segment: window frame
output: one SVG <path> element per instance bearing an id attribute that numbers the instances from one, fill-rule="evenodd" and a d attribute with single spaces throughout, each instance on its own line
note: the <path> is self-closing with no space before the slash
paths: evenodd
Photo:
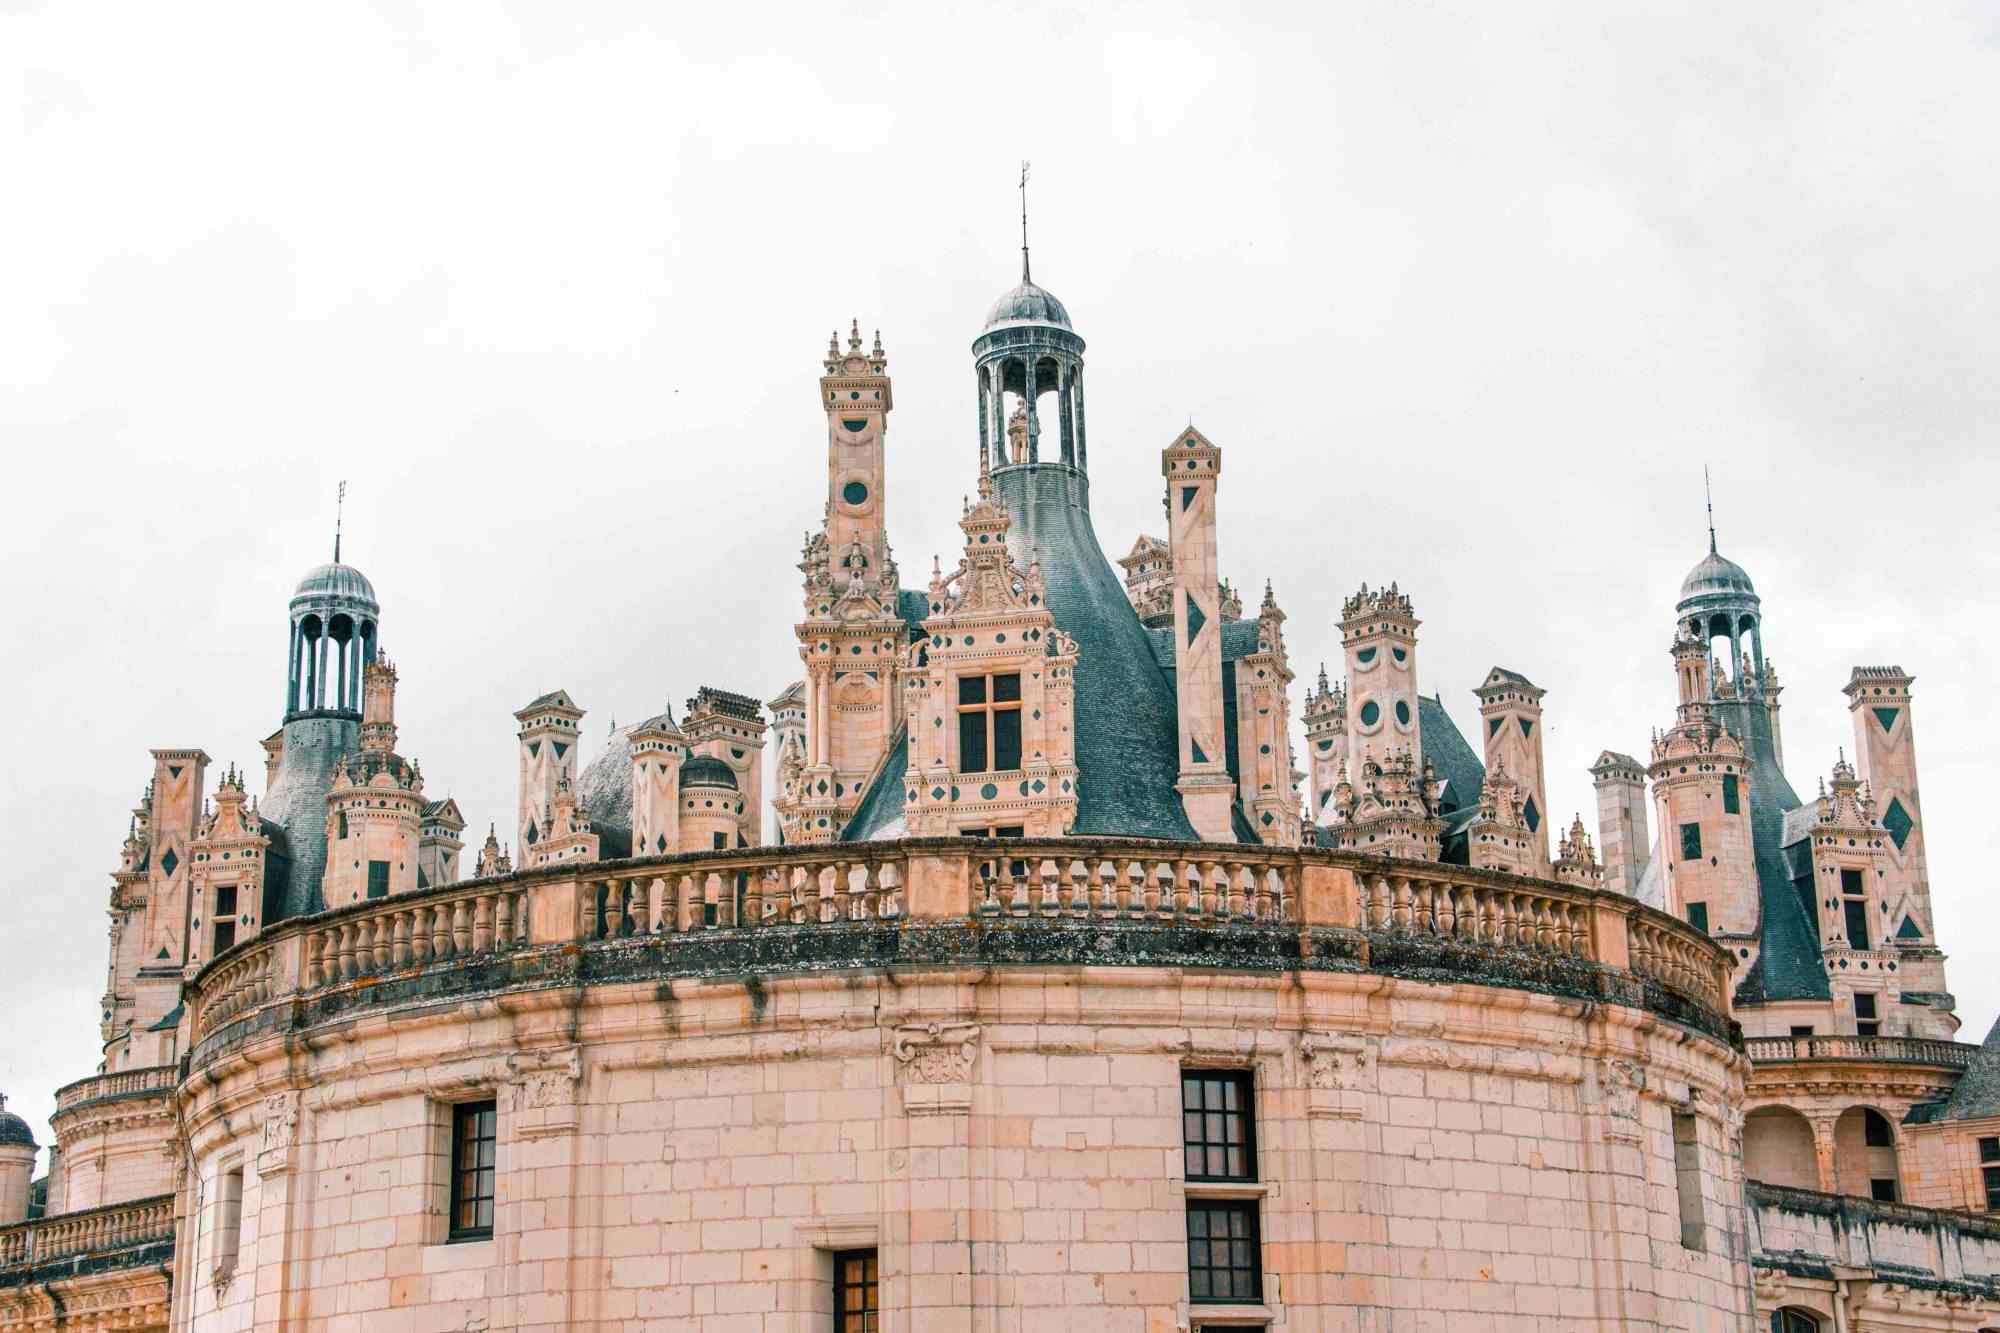
<path id="1" fill-rule="evenodd" d="M 225 1281 L 236 1272 L 240 1261 L 243 1197 L 246 1181 L 246 1161 L 240 1157 L 224 1163 L 218 1171 L 211 1223 L 212 1268 L 216 1278 Z"/>
<path id="2" fill-rule="evenodd" d="M 1698 861 L 1703 854 L 1702 847 L 1701 826 L 1699 821 L 1684 822 L 1679 825 L 1679 839 L 1682 861 Z"/>
<path id="3" fill-rule="evenodd" d="M 881 1321 L 879 1247 L 833 1251 L 833 1333 L 880 1333 Z M 862 1307 L 854 1311 L 847 1310 L 846 1299 L 851 1288 L 862 1291 Z M 850 1284 L 847 1270 L 850 1262 L 863 1264 L 862 1277 L 858 1284 Z M 858 1324 L 849 1315 L 858 1317 Z"/>
<path id="4" fill-rule="evenodd" d="M 1006 671 L 972 672 L 955 677 L 957 730 L 953 739 L 957 749 L 955 772 L 966 775 L 1016 772 L 1020 771 L 1026 748 L 1022 671 L 1016 669 Z M 1014 716 L 1014 764 L 1007 768 L 999 764 L 997 716 L 1010 713 Z M 969 765 L 965 752 L 966 726 L 973 717 L 980 717 L 983 749 L 979 767 Z M 966 686 L 974 682 L 980 682 L 980 698 L 971 701 L 966 700 Z M 1004 700 L 999 697 L 1001 681 L 1012 681 L 1013 698 Z"/>
<path id="5" fill-rule="evenodd" d="M 1687 923 L 1705 935 L 1710 933 L 1709 921 L 1706 901 L 1693 901 L 1685 904 Z"/>
<path id="6" fill-rule="evenodd" d="M 1722 797 L 1723 813 L 1732 815 L 1739 814 L 1741 810 L 1739 779 L 1734 774 L 1725 774 L 1722 780 Z"/>
<path id="7" fill-rule="evenodd" d="M 1183 1137 L 1182 1163 L 1185 1181 L 1198 1185 L 1233 1185 L 1256 1184 L 1259 1179 L 1257 1153 L 1255 1082 L 1253 1071 L 1230 1069 L 1182 1069 L 1181 1074 Z M 1226 1120 L 1232 1116 L 1241 1119 L 1241 1137 L 1237 1149 L 1243 1156 L 1244 1170 L 1238 1174 L 1197 1173 L 1188 1169 L 1189 1153 L 1200 1148 L 1205 1166 L 1211 1163 L 1213 1153 L 1220 1151 L 1226 1154 L 1231 1145 L 1226 1135 Z M 1207 1107 L 1190 1108 L 1188 1104 L 1189 1085 L 1195 1083 L 1236 1088 L 1240 1103 L 1238 1110 L 1211 1110 Z M 1189 1134 L 1190 1116 L 1205 1117 L 1218 1114 L 1225 1118 L 1225 1137 L 1221 1139 L 1191 1138 Z"/>
<path id="8" fill-rule="evenodd" d="M 1253 1199 L 1204 1197 L 1199 1195 L 1188 1198 L 1186 1208 L 1187 1258 L 1189 1273 L 1189 1301 L 1191 1305 L 1254 1306 L 1262 1303 L 1261 1200 Z M 1229 1263 L 1220 1267 L 1213 1262 L 1213 1249 L 1208 1250 L 1210 1263 L 1197 1265 L 1195 1246 L 1199 1244 L 1213 1246 L 1215 1242 L 1211 1218 L 1245 1218 L 1246 1237 L 1224 1237 L 1224 1242 L 1248 1241 L 1248 1265 L 1245 1269 Z M 1232 1275 L 1231 1290 L 1222 1294 L 1215 1293 L 1213 1279 L 1217 1271 Z M 1234 1290 L 1233 1274 L 1246 1274 L 1248 1291 Z M 1208 1294 L 1197 1294 L 1196 1285 L 1197 1272 L 1208 1278 Z M 1204 1236 L 1195 1236 L 1196 1217 L 1203 1219 Z"/>
<path id="9" fill-rule="evenodd" d="M 497 1100 L 490 1098 L 453 1103 L 446 1108 L 449 1114 L 449 1155 L 447 1161 L 447 1243 L 463 1243 L 490 1240 L 494 1234 L 494 1215 L 497 1210 Z M 491 1163 L 482 1164 L 476 1159 L 470 1168 L 461 1164 L 467 1142 L 490 1144 Z M 479 1214 L 479 1203 L 485 1203 L 485 1223 L 461 1224 L 461 1206 L 469 1201 L 473 1203 L 475 1219 Z M 490 1117 L 491 1134 L 479 1134 L 477 1120 L 481 1115 Z M 488 1192 L 467 1194 L 465 1190 L 468 1175 L 475 1191 L 483 1184 Z M 474 1133 L 468 1141 L 465 1130 L 468 1120 L 474 1121 Z M 486 1178 L 483 1182 L 477 1178 L 483 1173 Z"/>
<path id="10" fill-rule="evenodd" d="M 385 860 L 372 860 L 366 861 L 367 871 L 367 878 L 364 894 L 366 900 L 380 901 L 390 895 L 390 863 Z M 378 882 L 378 867 L 380 892 L 377 892 Z"/>

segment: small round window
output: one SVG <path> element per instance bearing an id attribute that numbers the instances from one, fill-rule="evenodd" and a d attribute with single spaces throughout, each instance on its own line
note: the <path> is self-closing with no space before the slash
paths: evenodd
<path id="1" fill-rule="evenodd" d="M 1407 661 L 1407 652 L 1398 646 L 1392 649 L 1393 656 L 1398 665 Z"/>
<path id="2" fill-rule="evenodd" d="M 1398 724 L 1405 727 L 1409 726 L 1411 719 L 1411 713 L 1407 702 L 1399 700 L 1395 706 L 1395 713 Z"/>
<path id="3" fill-rule="evenodd" d="M 1359 715 L 1361 721 L 1364 726 L 1374 726 L 1379 722 L 1381 714 L 1379 704 L 1371 699 L 1362 705 Z"/>
<path id="4" fill-rule="evenodd" d="M 843 487 L 842 496 L 844 501 L 851 506 L 859 506 L 864 504 L 870 495 L 867 486 L 859 481 L 850 481 Z"/>
<path id="5" fill-rule="evenodd" d="M 1363 665 L 1373 662 L 1376 656 L 1377 650 L 1372 647 L 1360 650 L 1357 654 L 1357 661 Z"/>

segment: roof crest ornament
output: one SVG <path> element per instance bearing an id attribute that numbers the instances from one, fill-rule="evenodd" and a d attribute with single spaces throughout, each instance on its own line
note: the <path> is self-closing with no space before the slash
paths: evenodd
<path id="1" fill-rule="evenodd" d="M 1717 543 L 1713 516 L 1712 487 L 1708 465 L 1704 463 L 1704 485 L 1710 543 L 1710 555 L 1717 554 Z"/>
<path id="2" fill-rule="evenodd" d="M 1026 194 L 1026 186 L 1029 180 L 1030 164 L 1026 159 L 1021 161 L 1019 184 L 1021 199 L 1022 247 L 1023 264 L 1021 281 L 1025 284 L 1031 281 L 1030 273 Z"/>

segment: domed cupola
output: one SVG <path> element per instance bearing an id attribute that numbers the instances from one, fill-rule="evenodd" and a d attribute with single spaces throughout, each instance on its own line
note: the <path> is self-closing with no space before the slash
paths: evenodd
<path id="1" fill-rule="evenodd" d="M 1084 340 L 1076 334 L 1064 303 L 1031 279 L 1026 232 L 1024 172 L 1022 280 L 995 300 L 972 347 L 975 358 L 982 465 L 996 472 L 1010 467 L 1055 464 L 1081 475 L 1087 467 L 1083 380 Z M 1053 412 L 1053 448 L 1043 454 L 1044 419 Z"/>
<path id="2" fill-rule="evenodd" d="M 1053 294 L 1031 281 L 1025 281 L 1003 294 L 989 309 L 982 331 L 988 331 L 1011 324 L 1039 324 L 1071 329 L 1070 317 L 1065 307 Z"/>
<path id="3" fill-rule="evenodd" d="M 362 572 L 340 560 L 340 538 L 336 535 L 334 560 L 311 568 L 298 583 L 289 605 L 290 635 L 285 718 L 323 712 L 360 715 L 363 672 L 377 658 L 380 608 L 372 584 Z"/>
<path id="4" fill-rule="evenodd" d="M 1754 603 L 1758 601 L 1750 576 L 1741 566 L 1712 550 L 1687 575 L 1681 587 L 1679 607 L 1685 609 L 1705 599 L 1718 597 Z"/>
<path id="5" fill-rule="evenodd" d="M 1711 506 L 1709 551 L 1684 577 L 1676 607 L 1678 632 L 1711 645 L 1712 653 L 1722 639 L 1728 643 L 1723 687 L 1738 696 L 1762 693 L 1766 670 L 1761 641 L 1761 602 L 1750 576 L 1743 567 L 1718 553 Z"/>
<path id="6" fill-rule="evenodd" d="M 680 773 L 680 784 L 683 790 L 702 788 L 731 791 L 738 791 L 738 781 L 728 765 L 721 760 L 706 755 L 698 755 L 689 759 L 682 765 Z"/>

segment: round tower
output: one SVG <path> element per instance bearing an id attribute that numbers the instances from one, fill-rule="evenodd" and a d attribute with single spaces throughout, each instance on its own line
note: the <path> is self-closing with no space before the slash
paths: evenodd
<path id="1" fill-rule="evenodd" d="M 685 761 L 679 772 L 681 849 L 685 851 L 725 849 L 735 845 L 739 819 L 745 804 L 735 776 L 725 761 L 699 755 Z"/>
<path id="2" fill-rule="evenodd" d="M 30 1186 L 38 1148 L 31 1128 L 20 1116 L 5 1110 L 5 1097 L 0 1095 L 0 1226 L 26 1221 L 30 1199 Z"/>

